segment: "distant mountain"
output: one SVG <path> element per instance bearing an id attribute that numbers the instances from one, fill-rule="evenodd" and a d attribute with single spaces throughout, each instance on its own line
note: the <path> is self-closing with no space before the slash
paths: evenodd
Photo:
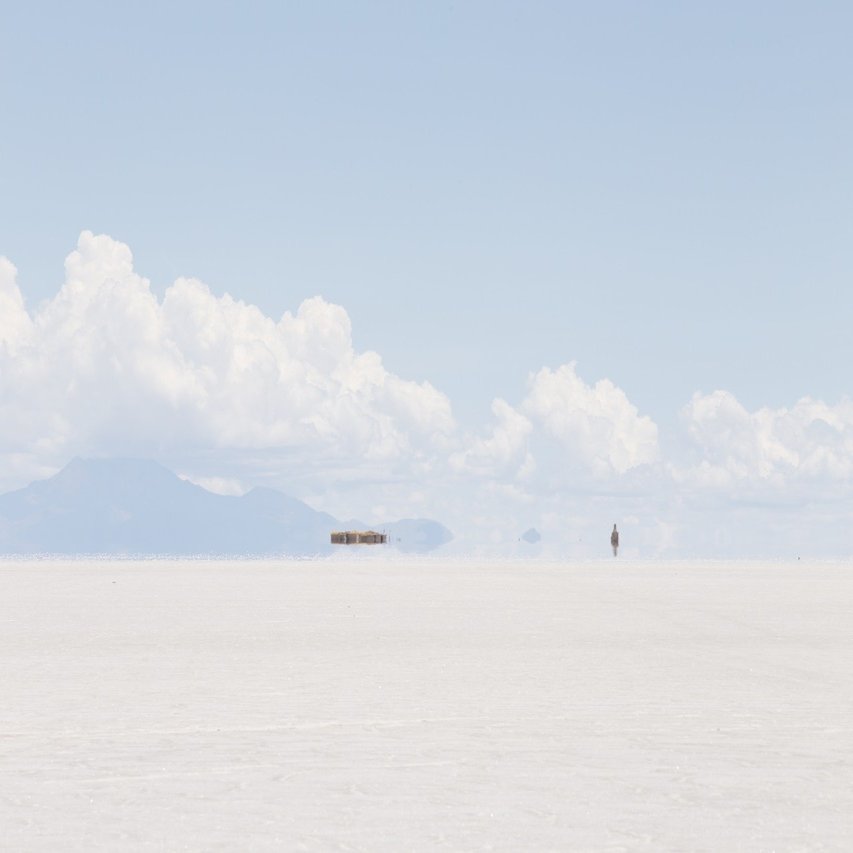
<path id="1" fill-rule="evenodd" d="M 379 527 L 388 533 L 390 542 L 401 551 L 410 552 L 422 552 L 429 551 L 449 542 L 454 538 L 451 531 L 436 521 L 425 519 L 404 519 L 397 522 L 387 523 Z"/>
<path id="2" fill-rule="evenodd" d="M 522 534 L 520 538 L 523 541 L 529 544 L 536 544 L 541 541 L 541 534 L 536 529 L 531 527 Z"/>
<path id="3" fill-rule="evenodd" d="M 241 497 L 216 495 L 182 479 L 154 461 L 128 459 L 90 460 L 75 459 L 52 478 L 0 496 L 0 553 L 108 554 L 115 555 L 201 555 L 205 554 L 242 555 L 282 554 L 299 556 L 330 553 L 329 532 L 342 525 L 329 514 L 317 511 L 300 501 L 272 489 L 256 488 Z M 420 521 L 403 536 L 399 544 L 419 542 L 418 550 L 430 550 L 453 536 L 436 522 Z M 448 538 L 436 533 L 438 527 Z"/>
<path id="4" fill-rule="evenodd" d="M 386 522 L 373 525 L 360 520 L 352 519 L 341 523 L 341 529 L 356 530 L 373 529 L 387 534 L 389 543 L 398 550 L 406 552 L 421 553 L 433 550 L 453 540 L 454 535 L 448 528 L 436 521 L 428 519 L 404 519 L 394 522 Z"/>

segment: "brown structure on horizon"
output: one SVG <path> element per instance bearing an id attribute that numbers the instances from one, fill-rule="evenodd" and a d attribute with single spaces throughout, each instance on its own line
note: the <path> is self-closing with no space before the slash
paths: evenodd
<path id="1" fill-rule="evenodd" d="M 331 533 L 331 544 L 383 544 L 387 543 L 387 534 L 372 531 L 342 531 Z"/>

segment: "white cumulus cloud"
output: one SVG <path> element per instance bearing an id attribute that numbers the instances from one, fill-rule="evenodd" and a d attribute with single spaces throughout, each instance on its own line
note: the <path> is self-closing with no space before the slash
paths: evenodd
<path id="1" fill-rule="evenodd" d="M 589 475 L 601 479 L 612 479 L 640 466 L 656 462 L 659 457 L 657 425 L 648 417 L 641 415 L 622 390 L 605 378 L 590 386 L 577 375 L 574 362 L 553 369 L 545 367 L 530 375 L 526 394 L 516 408 L 499 397 L 492 402 L 494 421 L 487 434 L 467 438 L 464 449 L 453 454 L 449 462 L 454 470 L 505 481 L 515 479 L 534 488 L 534 473 L 540 474 L 541 487 L 551 489 Z"/>
<path id="2" fill-rule="evenodd" d="M 387 371 L 377 353 L 354 351 L 347 311 L 316 296 L 277 321 L 227 295 L 218 297 L 198 280 L 178 279 L 159 302 L 146 280 L 135 272 L 129 247 L 109 237 L 82 232 L 77 248 L 66 260 L 64 284 L 58 294 L 32 315 L 27 312 L 15 281 L 15 268 L 0 258 L 0 442 L 5 453 L 60 464 L 73 454 L 120 453 L 160 456 L 181 449 L 289 449 L 330 461 L 351 457 L 363 460 L 425 459 L 443 446 L 455 428 L 449 400 L 428 383 L 409 382 Z"/>
<path id="3" fill-rule="evenodd" d="M 782 486 L 793 481 L 843 481 L 853 477 L 853 401 L 845 399 L 834 406 L 806 396 L 789 408 L 761 408 L 751 413 L 729 392 L 718 390 L 709 394 L 696 393 L 682 412 L 682 418 L 700 459 L 692 468 L 677 473 L 680 479 L 694 481 L 702 485 L 721 487 L 747 481 L 773 486 Z"/>
<path id="4" fill-rule="evenodd" d="M 31 334 L 32 324 L 26 310 L 22 296 L 16 282 L 17 269 L 6 257 L 0 257 L 0 348 L 5 348 L 7 353 L 15 351 Z"/>
<path id="5" fill-rule="evenodd" d="M 465 449 L 453 454 L 450 459 L 451 467 L 458 472 L 465 472 L 499 478 L 520 476 L 524 478 L 531 473 L 535 466 L 535 462 L 528 448 L 528 439 L 534 427 L 530 420 L 502 399 L 497 397 L 492 404 L 492 411 L 496 421 L 487 435 L 470 439 Z"/>
<path id="6" fill-rule="evenodd" d="M 648 417 L 641 415 L 622 390 L 605 378 L 589 386 L 577 375 L 574 362 L 552 370 L 546 367 L 531 376 L 527 395 L 520 408 L 529 419 L 562 445 L 570 461 L 583 465 L 599 475 L 623 474 L 633 468 L 657 461 L 659 454 L 657 425 Z"/>

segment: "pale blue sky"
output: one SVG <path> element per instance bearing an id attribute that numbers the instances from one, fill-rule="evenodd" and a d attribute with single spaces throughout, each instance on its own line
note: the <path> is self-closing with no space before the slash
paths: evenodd
<path id="1" fill-rule="evenodd" d="M 54 294 L 62 282 L 62 262 L 84 227 L 130 244 L 137 269 L 161 292 L 177 275 L 193 275 L 276 316 L 317 292 L 347 307 L 357 347 L 378 350 L 390 370 L 408 379 L 428 379 L 449 396 L 462 423 L 481 424 L 495 395 L 518 401 L 528 372 L 574 360 L 586 381 L 609 377 L 665 430 L 694 391 L 725 388 L 748 407 L 788 405 L 807 393 L 834 402 L 851 391 L 853 228 L 853 7 L 846 3 L 211 3 L 18 3 L 5 4 L 0 42 L 0 253 L 17 263 L 21 288 L 30 305 Z"/>

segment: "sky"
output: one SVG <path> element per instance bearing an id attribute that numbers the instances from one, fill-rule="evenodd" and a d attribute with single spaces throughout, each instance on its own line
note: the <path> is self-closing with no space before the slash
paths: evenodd
<path id="1" fill-rule="evenodd" d="M 837 554 L 853 550 L 853 408 L 851 388 L 853 288 L 853 61 L 848 44 L 853 12 L 846 3 L 153 3 L 127 4 L 7 4 L 0 40 L 0 287 L 0 488 L 15 488 L 58 469 L 75 455 L 145 455 L 218 490 L 239 491 L 263 481 L 342 517 L 433 515 L 457 532 L 460 547 L 514 548 L 519 532 L 536 525 L 547 545 L 584 553 L 620 519 L 638 553 Z"/>

